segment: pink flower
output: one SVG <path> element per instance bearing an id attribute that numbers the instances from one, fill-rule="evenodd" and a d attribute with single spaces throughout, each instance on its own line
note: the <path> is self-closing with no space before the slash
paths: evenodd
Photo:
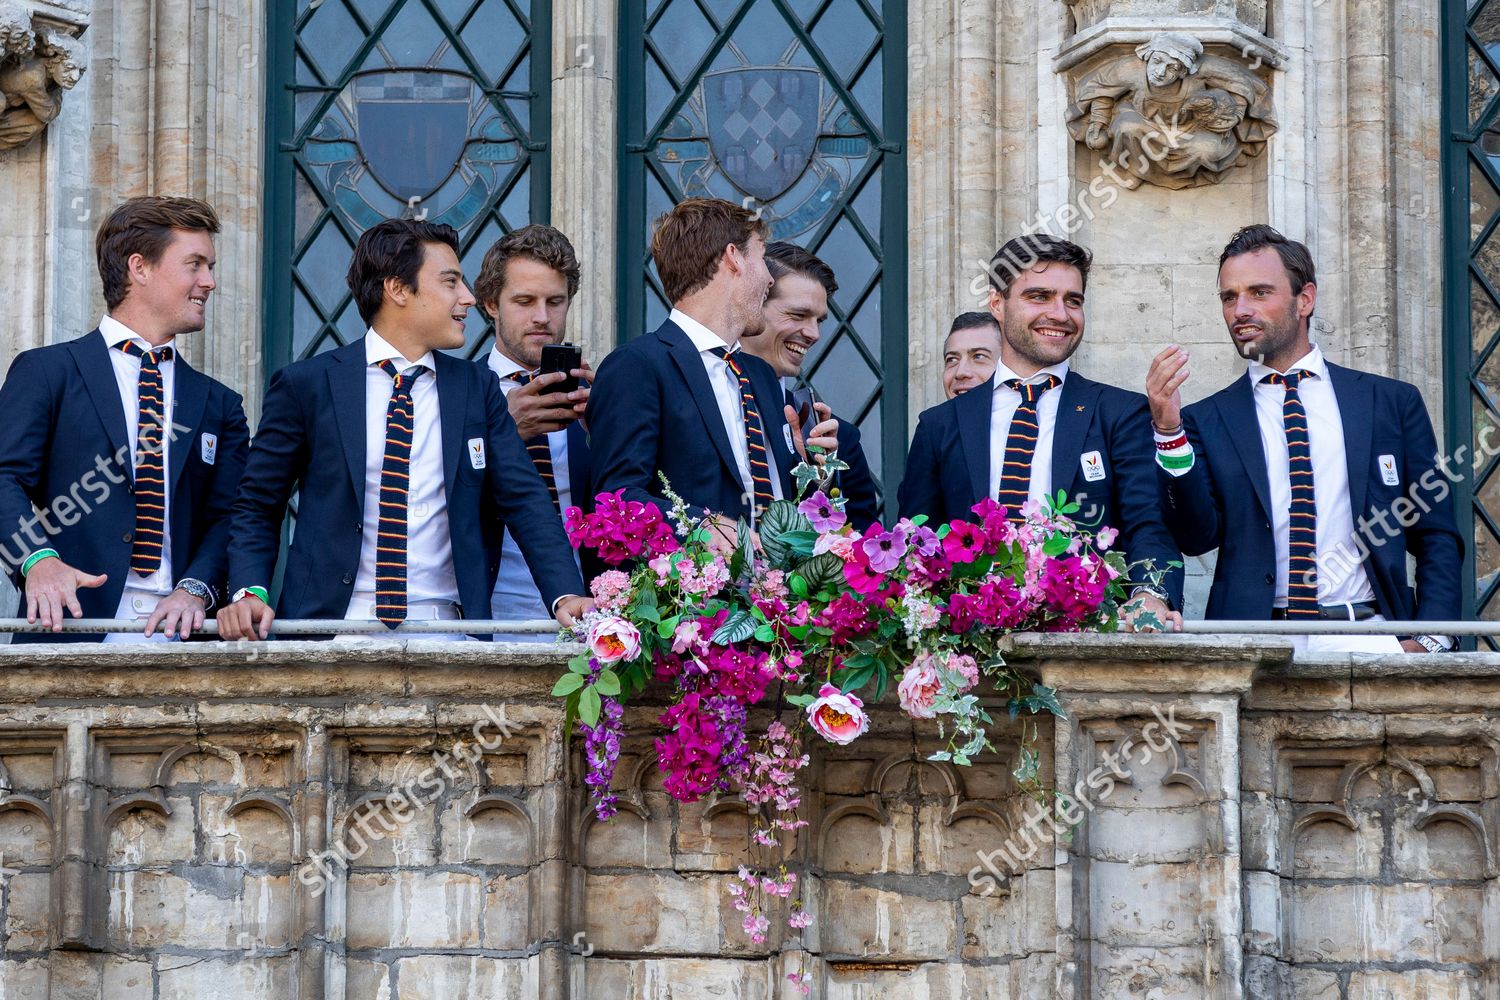
<path id="1" fill-rule="evenodd" d="M 942 540 L 944 553 L 952 563 L 968 563 L 977 560 L 984 550 L 986 540 L 979 527 L 964 521 L 951 522 L 950 530 Z"/>
<path id="2" fill-rule="evenodd" d="M 973 657 L 965 654 L 956 654 L 950 653 L 946 660 L 946 668 L 963 679 L 963 684 L 960 690 L 966 692 L 978 684 L 979 678 L 979 669 L 977 663 Z"/>
<path id="3" fill-rule="evenodd" d="M 1059 624 L 1062 629 L 1074 628 L 1101 604 L 1110 579 L 1108 572 L 1101 571 L 1102 563 L 1079 557 L 1047 560 L 1038 585 L 1045 598 L 1048 610 L 1063 620 Z"/>
<path id="4" fill-rule="evenodd" d="M 834 685 L 825 683 L 819 691 L 819 697 L 806 708 L 811 727 L 827 740 L 839 745 L 846 745 L 865 733 L 868 728 L 868 719 L 863 710 L 863 703 L 856 695 L 843 693 Z"/>
<path id="5" fill-rule="evenodd" d="M 855 546 L 852 558 L 848 559 L 843 567 L 846 581 L 851 588 L 862 595 L 869 595 L 879 590 L 884 581 L 882 575 L 874 570 L 862 546 Z"/>
<path id="6" fill-rule="evenodd" d="M 605 610 L 617 610 L 629 603 L 630 593 L 630 579 L 628 575 L 618 570 L 609 570 L 596 577 L 591 583 L 591 590 L 598 606 Z"/>
<path id="7" fill-rule="evenodd" d="M 700 625 L 697 620 L 680 622 L 676 629 L 673 638 L 672 651 L 676 653 L 693 653 L 699 650 L 703 643 L 700 631 Z"/>
<path id="8" fill-rule="evenodd" d="M 1117 529 L 1111 526 L 1105 526 L 1099 530 L 1096 536 L 1097 548 L 1101 551 L 1106 551 L 1113 545 L 1117 538 L 1119 533 Z"/>
<path id="9" fill-rule="evenodd" d="M 824 533 L 815 542 L 813 552 L 815 556 L 828 552 L 832 552 L 847 562 L 852 558 L 856 547 L 854 536 L 846 534 Z"/>
<path id="10" fill-rule="evenodd" d="M 618 617 L 609 616 L 600 618 L 589 626 L 585 640 L 594 659 L 604 665 L 636 659 L 640 652 L 640 635 L 635 626 Z"/>
<path id="11" fill-rule="evenodd" d="M 931 655 L 923 655 L 908 667 L 898 685 L 898 696 L 901 707 L 911 717 L 921 719 L 932 719 L 935 714 L 933 703 L 942 686 Z"/>
<path id="12" fill-rule="evenodd" d="M 867 558 L 871 569 L 880 573 L 887 573 L 897 568 L 907 549 L 907 529 L 899 524 L 888 533 L 878 526 L 872 526 L 872 530 L 865 535 L 861 547 Z"/>
<path id="13" fill-rule="evenodd" d="M 814 531 L 820 534 L 838 531 L 847 521 L 846 515 L 820 489 L 798 506 L 797 510 L 808 518 Z"/>
<path id="14" fill-rule="evenodd" d="M 673 566 L 673 558 L 669 555 L 661 555 L 648 560 L 648 568 L 657 575 L 657 584 L 664 584 L 670 577 Z"/>
<path id="15" fill-rule="evenodd" d="M 622 490 L 612 493 L 602 493 L 597 496 L 595 510 L 585 515 L 578 507 L 570 507 L 565 516 L 565 527 L 575 547 L 589 547 L 595 549 L 602 560 L 611 565 L 619 565 L 639 557 L 660 555 L 678 549 L 679 543 L 656 506 L 635 501 L 625 501 Z"/>

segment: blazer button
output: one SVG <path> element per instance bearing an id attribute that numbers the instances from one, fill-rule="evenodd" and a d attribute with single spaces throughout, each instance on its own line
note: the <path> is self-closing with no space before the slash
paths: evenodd
<path id="1" fill-rule="evenodd" d="M 351 585 L 354 581 L 354 575 L 346 572 L 341 578 L 342 585 Z"/>
<path id="2" fill-rule="evenodd" d="M 1274 573 L 1267 573 L 1265 576 L 1265 582 L 1268 584 L 1275 584 L 1275 577 Z"/>
<path id="3" fill-rule="evenodd" d="M 358 523 L 354 523 L 354 531 L 357 533 L 362 533 L 362 524 Z"/>
<path id="4" fill-rule="evenodd" d="M 133 533 L 127 530 L 122 537 L 122 541 L 128 543 L 132 541 Z"/>

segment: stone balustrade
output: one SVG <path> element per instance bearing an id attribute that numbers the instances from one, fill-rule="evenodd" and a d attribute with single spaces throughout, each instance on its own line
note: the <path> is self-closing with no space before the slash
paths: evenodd
<path id="1" fill-rule="evenodd" d="M 1285 642 L 1211 637 L 1019 636 L 1009 657 L 1058 690 L 1068 719 L 1036 727 L 1043 776 L 1060 794 L 1039 804 L 1012 780 L 1023 721 L 1001 723 L 997 753 L 966 769 L 923 761 L 937 730 L 881 705 L 868 734 L 847 747 L 813 745 L 803 831 L 793 861 L 816 922 L 797 940 L 778 918 L 765 946 L 748 939 L 727 889 L 749 851 L 747 807 L 729 797 L 687 805 L 666 798 L 643 740 L 626 746 L 617 775 L 622 811 L 609 825 L 593 821 L 550 688 L 567 651 L 547 646 L 287 643 L 153 647 L 0 646 L 0 996 L 142 1000 L 236 998 L 757 1000 L 796 995 L 785 978 L 805 961 L 815 998 L 912 1000 L 1299 998 L 1322 1000 L 1493 1000 L 1500 995 L 1500 896 L 1495 853 L 1500 820 L 1500 655 L 1294 659 Z M 627 718 L 643 734 L 656 710 L 640 705 Z"/>

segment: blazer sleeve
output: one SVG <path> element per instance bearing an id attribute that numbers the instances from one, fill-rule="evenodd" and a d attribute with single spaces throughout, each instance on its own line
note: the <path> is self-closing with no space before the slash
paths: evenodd
<path id="1" fill-rule="evenodd" d="M 226 388 L 219 387 L 215 390 L 220 394 L 223 418 L 219 431 L 219 449 L 210 491 L 202 500 L 201 516 L 207 526 L 201 540 L 187 567 L 178 573 L 178 579 L 189 577 L 205 582 L 215 589 L 220 604 L 227 603 L 228 555 L 232 509 L 242 480 L 249 453 L 249 434 L 242 398 Z"/>
<path id="2" fill-rule="evenodd" d="M 263 402 L 260 424 L 250 447 L 231 513 L 227 587 L 231 595 L 242 586 L 271 586 L 279 551 L 282 527 L 288 503 L 310 458 L 306 411 L 303 407 L 307 392 L 285 368 L 274 375 Z"/>
<path id="3" fill-rule="evenodd" d="M 850 467 L 838 475 L 838 487 L 847 501 L 845 511 L 850 523 L 859 530 L 863 530 L 880 519 L 875 482 L 862 446 L 861 433 L 856 425 L 840 419 L 838 433 L 839 444 L 838 457 Z"/>
<path id="4" fill-rule="evenodd" d="M 482 379 L 491 461 L 486 464 L 486 486 L 495 511 L 515 539 L 541 596 L 549 610 L 560 596 L 586 594 L 570 545 L 548 491 L 527 452 L 508 408 L 498 379 L 487 377 Z"/>
<path id="5" fill-rule="evenodd" d="M 1153 451 L 1150 460 L 1155 469 L 1159 489 L 1160 507 L 1168 529 L 1181 552 L 1189 556 L 1198 556 L 1219 548 L 1222 543 L 1224 526 L 1222 508 L 1209 466 L 1209 460 L 1195 416 L 1190 410 L 1183 413 L 1183 424 L 1194 454 L 1194 464 L 1188 472 L 1180 476 L 1173 476 L 1158 464 Z M 1153 442 L 1148 415 L 1147 440 Z"/>
<path id="6" fill-rule="evenodd" d="M 34 521 L 33 499 L 39 497 L 45 474 L 46 458 L 50 447 L 59 393 L 48 365 L 35 352 L 22 352 L 12 363 L 8 376 L 0 387 L 0 425 L 5 428 L 5 446 L 0 449 L 0 548 L 6 573 L 19 589 L 23 587 L 20 566 L 32 552 L 47 545 L 44 529 Z M 66 562 L 68 553 L 59 553 Z"/>
<path id="7" fill-rule="evenodd" d="M 1462 618 L 1462 592 L 1463 540 L 1456 526 L 1452 493 L 1445 480 L 1439 498 L 1428 501 L 1431 509 L 1421 513 L 1405 532 L 1406 551 L 1416 558 L 1416 620 L 1458 620 Z M 1435 464 L 1438 448 L 1430 418 L 1418 390 L 1411 386 L 1404 386 L 1401 408 L 1404 442 L 1404 476 L 1411 496 L 1427 498 L 1436 494 L 1434 488 L 1441 477 Z"/>
<path id="8" fill-rule="evenodd" d="M 1150 560 L 1156 570 L 1164 571 L 1161 583 L 1173 608 L 1181 609 L 1184 578 L 1181 552 L 1164 521 L 1156 476 L 1155 446 L 1146 397 L 1131 394 L 1129 403 L 1111 426 L 1109 448 L 1115 477 L 1116 507 L 1121 546 L 1131 561 Z M 1148 582 L 1143 578 L 1135 582 Z"/>
<path id="9" fill-rule="evenodd" d="M 948 521 L 948 513 L 944 508 L 941 485 L 941 451 L 936 418 L 924 415 L 919 420 L 909 451 L 904 475 L 898 490 L 899 517 L 911 518 L 925 513 L 934 526 Z"/>

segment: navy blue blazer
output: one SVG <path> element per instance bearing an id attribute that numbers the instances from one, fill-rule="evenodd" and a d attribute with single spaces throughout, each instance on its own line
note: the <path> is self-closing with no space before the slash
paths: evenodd
<path id="1" fill-rule="evenodd" d="M 879 505 L 875 483 L 861 441 L 861 432 L 855 425 L 838 417 L 838 457 L 850 467 L 837 475 L 837 486 L 846 500 L 845 512 L 851 525 L 861 531 L 880 520 Z"/>
<path id="2" fill-rule="evenodd" d="M 588 435 L 580 421 L 575 421 L 567 427 L 567 446 L 570 497 L 572 504 L 586 513 L 593 512 L 595 495 Z M 491 503 L 486 499 L 482 522 L 484 527 L 487 559 L 492 591 L 499 571 L 503 550 L 504 528 Z M 579 549 L 580 561 L 586 583 L 608 568 L 593 549 Z M 488 355 L 484 354 L 475 363 L 487 375 L 498 378 L 488 364 Z"/>
<path id="3" fill-rule="evenodd" d="M 624 489 L 626 499 L 658 504 L 664 511 L 670 510 L 658 472 L 665 475 L 674 491 L 687 501 L 691 515 L 701 518 L 707 510 L 734 518 L 749 516 L 749 506 L 714 392 L 697 347 L 676 324 L 668 320 L 656 331 L 633 340 L 611 352 L 598 367 L 586 413 L 596 488 L 601 493 Z M 795 496 L 791 470 L 797 461 L 788 439 L 788 427 L 780 404 L 784 398 L 781 383 L 766 361 L 742 351 L 735 356 L 751 383 L 785 497 Z"/>
<path id="4" fill-rule="evenodd" d="M 5 427 L 5 446 L 0 452 L 0 548 L 8 575 L 24 591 L 19 565 L 36 548 L 55 547 L 64 561 L 85 572 L 109 576 L 103 586 L 77 591 L 85 618 L 113 618 L 128 574 L 135 515 L 134 472 L 126 419 L 108 348 L 98 329 L 77 340 L 26 351 L 17 356 L 0 391 L 0 427 Z M 194 578 L 211 585 L 224 600 L 230 510 L 248 452 L 248 430 L 241 397 L 221 383 L 193 369 L 179 353 L 174 362 L 174 402 L 168 452 L 172 573 L 179 579 Z M 102 635 L 25 633 L 14 636 L 14 642 L 98 641 Z M 47 514 L 48 528 L 36 523 L 29 535 L 24 526 L 33 522 L 33 505 Z M 25 617 L 24 593 L 17 616 Z"/>
<path id="5" fill-rule="evenodd" d="M 1462 617 L 1462 540 L 1456 528 L 1450 485 L 1434 463 L 1438 450 L 1431 422 L 1418 390 L 1411 384 L 1327 363 L 1344 430 L 1351 506 L 1356 523 L 1382 516 L 1395 532 L 1374 531 L 1385 544 L 1364 546 L 1363 563 L 1382 615 L 1397 620 L 1453 620 Z M 1243 374 L 1223 390 L 1183 409 L 1183 422 L 1196 455 L 1193 469 L 1177 478 L 1158 468 L 1161 498 L 1171 532 L 1185 553 L 1192 556 L 1219 549 L 1206 615 L 1208 619 L 1269 619 L 1273 607 L 1277 565 L 1271 526 L 1268 471 L 1250 381 Z M 1395 500 L 1415 490 L 1430 509 L 1417 515 L 1415 525 L 1404 527 L 1389 513 Z M 1395 456 L 1397 485 L 1387 485 L 1377 466 L 1382 455 Z M 1416 557 L 1416 592 L 1408 585 L 1407 552 Z"/>
<path id="6" fill-rule="evenodd" d="M 1182 558 L 1162 519 L 1154 476 L 1154 447 L 1146 396 L 1088 379 L 1070 370 L 1062 387 L 1053 434 L 1051 491 L 1061 490 L 1082 506 L 1075 518 L 1085 526 L 1113 526 L 1120 532 L 1117 546 L 1131 561 L 1150 559 L 1159 570 Z M 935 523 L 972 518 L 971 508 L 989 495 L 993 379 L 922 413 L 915 433 L 898 495 L 901 516 L 925 514 Z M 1180 608 L 1184 573 L 1180 566 L 1167 571 L 1162 583 L 1174 608 Z M 1082 457 L 1098 451 L 1105 478 L 1090 483 L 1085 477 Z"/>
<path id="7" fill-rule="evenodd" d="M 233 588 L 271 584 L 287 505 L 294 490 L 299 493 L 297 519 L 277 607 L 280 617 L 296 619 L 341 619 L 345 615 L 359 567 L 363 527 L 366 453 L 365 346 L 363 338 L 344 347 L 288 366 L 273 376 L 233 514 L 230 577 Z M 564 594 L 584 594 L 579 573 L 568 553 L 568 543 L 550 497 L 517 435 L 497 379 L 468 362 L 438 352 L 434 356 L 441 423 L 445 489 L 454 564 L 461 606 L 467 618 L 487 618 L 494 576 L 489 573 L 481 507 L 482 497 L 493 503 L 493 515 L 513 530 L 541 594 L 549 605 Z M 485 467 L 477 470 L 467 455 L 466 441 L 483 437 L 486 449 Z"/>

